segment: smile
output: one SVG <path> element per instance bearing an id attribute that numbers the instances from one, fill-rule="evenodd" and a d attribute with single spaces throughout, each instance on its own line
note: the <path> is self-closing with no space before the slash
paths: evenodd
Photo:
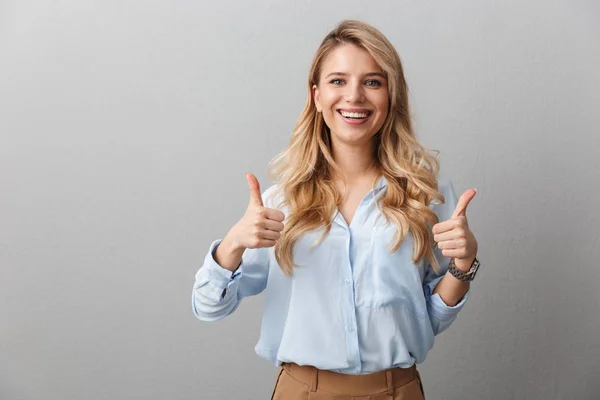
<path id="1" fill-rule="evenodd" d="M 371 111 L 367 110 L 347 110 L 339 109 L 337 110 L 343 117 L 348 118 L 360 119 L 368 117 L 371 113 Z"/>
<path id="2" fill-rule="evenodd" d="M 364 123 L 367 119 L 372 113 L 371 111 L 367 110 L 344 110 L 338 109 L 337 111 L 343 118 L 348 124 L 356 125 Z"/>

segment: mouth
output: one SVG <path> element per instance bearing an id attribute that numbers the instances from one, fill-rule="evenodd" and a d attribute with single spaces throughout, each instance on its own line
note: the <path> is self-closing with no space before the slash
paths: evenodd
<path id="1" fill-rule="evenodd" d="M 372 111 L 365 109 L 338 109 L 336 110 L 348 124 L 357 125 L 364 123 L 372 114 Z"/>

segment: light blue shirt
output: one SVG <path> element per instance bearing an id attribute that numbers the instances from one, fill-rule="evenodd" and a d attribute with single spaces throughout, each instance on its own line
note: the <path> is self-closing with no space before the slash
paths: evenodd
<path id="1" fill-rule="evenodd" d="M 456 306 L 448 306 L 433 290 L 446 271 L 449 261 L 436 246 L 435 253 L 442 267 L 437 275 L 426 260 L 416 264 L 412 261 L 413 243 L 410 232 L 396 253 L 389 252 L 396 229 L 393 223 L 387 224 L 375 201 L 382 196 L 387 186 L 387 181 L 383 176 L 370 193 L 363 197 L 349 226 L 337 209 L 333 217 L 332 229 L 319 245 L 310 247 L 321 235 L 325 228 L 305 233 L 296 243 L 293 252 L 296 265 L 291 277 L 284 276 L 274 256 L 274 248 L 247 249 L 235 274 L 221 267 L 214 261 L 213 254 L 221 240 L 212 243 L 201 267 L 196 274 L 192 297 L 193 312 L 198 318 L 205 321 L 219 320 L 235 311 L 243 298 L 265 292 L 265 297 L 260 337 L 255 349 L 256 353 L 278 366 L 283 362 L 290 362 L 348 374 L 366 374 L 397 366 L 405 368 L 423 361 L 434 342 L 434 338 L 452 323 L 468 297 L 468 292 Z M 457 197 L 450 179 L 439 179 L 439 190 L 445 198 L 445 204 L 429 205 L 441 222 L 450 218 L 457 204 Z M 273 185 L 262 194 L 264 207 L 276 208 L 282 195 L 275 195 L 277 186 Z M 279 208 L 287 217 L 290 210 Z"/>

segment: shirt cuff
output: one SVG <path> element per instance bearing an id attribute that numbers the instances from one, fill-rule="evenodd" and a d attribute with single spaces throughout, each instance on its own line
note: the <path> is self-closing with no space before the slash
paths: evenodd
<path id="1" fill-rule="evenodd" d="M 219 265 L 214 258 L 214 254 L 218 246 L 222 242 L 222 238 L 214 241 L 211 245 L 208 253 L 205 259 L 204 266 L 211 284 L 221 289 L 225 289 L 232 285 L 236 281 L 240 279 L 242 275 L 241 264 L 235 272 L 233 272 Z"/>
<path id="2" fill-rule="evenodd" d="M 467 300 L 469 296 L 471 288 L 467 292 L 460 301 L 460 302 L 453 306 L 450 306 L 446 304 L 438 293 L 433 294 L 429 299 L 430 305 L 429 310 L 432 316 L 442 321 L 454 318 L 463 307 Z"/>

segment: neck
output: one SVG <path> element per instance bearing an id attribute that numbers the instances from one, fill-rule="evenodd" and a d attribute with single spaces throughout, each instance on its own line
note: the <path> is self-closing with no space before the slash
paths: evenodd
<path id="1" fill-rule="evenodd" d="M 352 146 L 345 143 L 332 143 L 332 156 L 340 168 L 342 174 L 339 178 L 344 180 L 349 184 L 366 178 L 370 178 L 378 173 L 373 153 L 374 149 L 374 141 L 368 143 L 361 146 Z"/>

